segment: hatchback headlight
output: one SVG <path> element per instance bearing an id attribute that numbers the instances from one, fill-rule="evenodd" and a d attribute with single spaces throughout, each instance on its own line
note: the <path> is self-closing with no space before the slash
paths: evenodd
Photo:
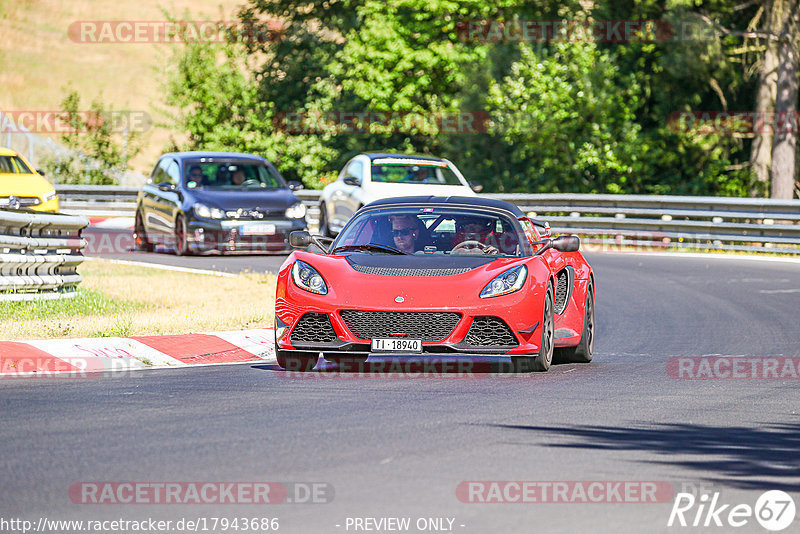
<path id="1" fill-rule="evenodd" d="M 305 217 L 306 213 L 306 206 L 300 202 L 298 202 L 286 209 L 285 216 L 292 219 L 300 219 Z"/>
<path id="2" fill-rule="evenodd" d="M 51 190 L 46 193 L 42 196 L 43 202 L 44 203 L 49 202 L 57 198 L 57 194 L 55 190 Z"/>
<path id="3" fill-rule="evenodd" d="M 202 218 L 221 219 L 225 218 L 225 214 L 224 211 L 217 208 L 211 208 L 208 206 L 200 203 L 194 204 L 194 211 L 197 216 Z"/>
<path id="4" fill-rule="evenodd" d="M 484 287 L 480 294 L 480 298 L 488 298 L 512 293 L 521 289 L 526 279 L 527 271 L 526 266 L 522 265 L 508 270 L 497 276 Z"/>
<path id="5" fill-rule="evenodd" d="M 310 292 L 323 295 L 327 293 L 327 287 L 324 280 L 317 270 L 305 262 L 296 260 L 292 268 L 292 276 L 296 285 L 301 288 Z"/>

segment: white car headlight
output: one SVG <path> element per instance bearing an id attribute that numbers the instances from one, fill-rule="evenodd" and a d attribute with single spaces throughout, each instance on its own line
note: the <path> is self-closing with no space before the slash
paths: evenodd
<path id="1" fill-rule="evenodd" d="M 224 211 L 217 208 L 211 208 L 208 206 L 200 203 L 194 204 L 194 211 L 197 216 L 203 218 L 222 219 L 226 217 Z"/>
<path id="2" fill-rule="evenodd" d="M 57 194 L 55 190 L 51 190 L 46 193 L 42 196 L 43 202 L 44 203 L 49 202 L 57 198 Z"/>
<path id="3" fill-rule="evenodd" d="M 296 260 L 292 268 L 292 276 L 296 285 L 301 288 L 310 292 L 323 295 L 327 294 L 327 287 L 324 280 L 317 270 L 303 261 Z"/>
<path id="4" fill-rule="evenodd" d="M 298 202 L 286 209 L 285 215 L 287 218 L 298 219 L 304 218 L 306 214 L 306 206 L 300 202 Z"/>
<path id="5" fill-rule="evenodd" d="M 497 276 L 484 287 L 480 294 L 480 298 L 488 298 L 507 294 L 520 290 L 526 280 L 527 272 L 526 266 L 522 265 L 508 270 Z"/>

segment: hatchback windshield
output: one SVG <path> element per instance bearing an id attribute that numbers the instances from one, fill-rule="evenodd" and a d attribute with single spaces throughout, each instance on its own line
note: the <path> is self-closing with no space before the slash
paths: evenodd
<path id="1" fill-rule="evenodd" d="M 268 166 L 250 161 L 205 162 L 199 161 L 185 163 L 185 181 L 187 188 L 224 189 L 265 189 L 284 188 L 285 184 L 275 170 Z"/>
<path id="2" fill-rule="evenodd" d="M 0 173 L 19 174 L 32 174 L 32 172 L 18 156 L 0 156 Z"/>
<path id="3" fill-rule="evenodd" d="M 445 207 L 422 207 L 418 208 L 390 208 L 366 211 L 356 216 L 335 241 L 333 249 L 334 253 L 362 252 L 367 253 L 430 255 L 458 255 L 463 254 L 513 256 L 527 255 L 527 240 L 520 242 L 521 228 L 514 219 L 498 212 L 478 209 Z"/>
<path id="4" fill-rule="evenodd" d="M 428 160 L 414 160 L 399 158 L 382 158 L 373 160 L 371 167 L 372 182 L 407 183 L 449 185 L 463 185 L 453 171 L 447 167 L 446 163 Z"/>

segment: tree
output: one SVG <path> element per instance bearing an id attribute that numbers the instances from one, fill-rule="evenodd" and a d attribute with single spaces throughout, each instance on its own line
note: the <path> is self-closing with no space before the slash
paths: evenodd
<path id="1" fill-rule="evenodd" d="M 112 107 L 104 105 L 99 98 L 93 101 L 88 112 L 81 110 L 80 97 L 77 91 L 71 90 L 61 102 L 62 121 L 69 126 L 69 130 L 61 135 L 62 142 L 68 149 L 67 155 L 47 157 L 43 161 L 43 166 L 47 173 L 60 183 L 77 184 L 110 185 L 118 183 L 119 176 L 127 167 L 127 161 L 141 150 L 140 139 L 140 132 L 129 129 L 124 132 L 126 139 L 119 141 L 118 120 L 125 121 L 129 115 L 124 112 L 116 113 Z"/>

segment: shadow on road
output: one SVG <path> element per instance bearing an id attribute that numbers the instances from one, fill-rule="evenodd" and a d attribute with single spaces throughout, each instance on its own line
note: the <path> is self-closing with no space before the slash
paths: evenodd
<path id="1" fill-rule="evenodd" d="M 751 490 L 780 489 L 789 492 L 797 492 L 800 486 L 800 423 L 773 423 L 758 427 L 730 427 L 689 424 L 662 424 L 645 428 L 598 426 L 559 427 L 515 425 L 491 425 L 500 428 L 555 434 L 573 438 L 573 442 L 549 444 L 554 447 L 630 451 L 643 451 L 663 455 L 666 459 L 649 461 L 658 464 L 679 466 L 689 469 L 716 472 L 715 477 L 706 479 L 716 484 Z"/>

